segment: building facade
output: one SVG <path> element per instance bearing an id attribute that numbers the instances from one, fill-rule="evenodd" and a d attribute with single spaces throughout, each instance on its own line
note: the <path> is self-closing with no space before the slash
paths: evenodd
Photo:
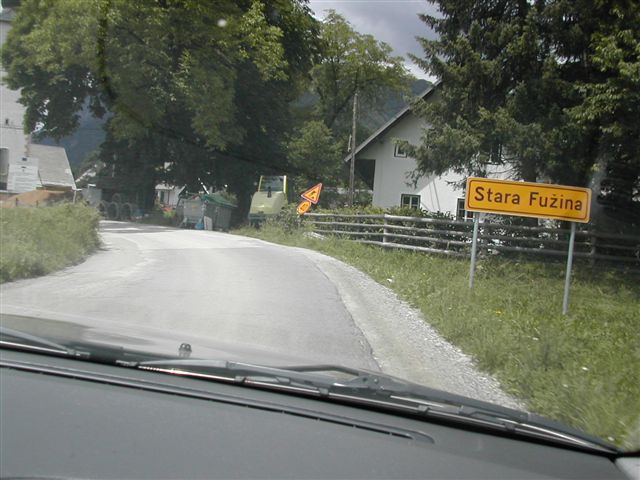
<path id="1" fill-rule="evenodd" d="M 405 142 L 415 145 L 420 143 L 423 130 L 427 125 L 423 119 L 412 112 L 411 107 L 407 106 L 364 141 L 356 147 L 356 163 L 374 164 L 373 187 L 373 205 L 385 208 L 396 207 L 409 207 L 431 212 L 444 213 L 461 220 L 473 218 L 464 209 L 464 192 L 463 187 L 466 177 L 451 171 L 441 175 L 432 175 L 420 177 L 414 182 L 412 174 L 417 168 L 417 161 L 406 154 L 401 145 Z M 438 93 L 436 85 L 422 93 L 421 97 L 426 101 L 432 101 Z M 492 178 L 508 178 L 509 168 L 500 168 L 489 173 Z M 350 156 L 344 160 L 350 160 Z"/>

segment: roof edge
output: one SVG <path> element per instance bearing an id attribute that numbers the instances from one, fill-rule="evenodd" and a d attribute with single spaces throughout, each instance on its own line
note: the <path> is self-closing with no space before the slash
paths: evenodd
<path id="1" fill-rule="evenodd" d="M 374 132 L 366 139 L 356 147 L 355 152 L 356 156 L 371 143 L 391 128 L 409 113 L 411 112 L 412 105 L 410 101 L 409 103 L 393 117 Z M 420 94 L 416 96 L 416 98 L 425 99 L 432 94 L 442 81 L 438 80 L 424 91 Z M 343 162 L 348 162 L 351 158 L 352 154 L 350 152 L 343 160 Z"/>

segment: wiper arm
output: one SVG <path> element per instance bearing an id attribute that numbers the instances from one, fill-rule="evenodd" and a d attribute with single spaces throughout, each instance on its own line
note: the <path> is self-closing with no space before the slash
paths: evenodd
<path id="1" fill-rule="evenodd" d="M 140 362 L 129 366 L 141 369 L 205 379 L 226 381 L 241 384 L 302 391 L 336 399 L 352 397 L 374 403 L 384 403 L 390 399 L 393 406 L 398 406 L 398 402 L 390 397 L 394 394 L 407 392 L 409 384 L 386 375 L 380 375 L 362 370 L 334 365 L 312 365 L 272 367 L 219 360 L 173 359 L 171 360 L 157 360 Z"/>
<path id="2" fill-rule="evenodd" d="M 348 403 L 395 410 L 415 415 L 497 430 L 501 432 L 530 437 L 610 454 L 618 452 L 616 448 L 598 439 L 531 414 L 467 398 L 407 382 L 384 374 L 334 365 L 312 365 L 292 366 L 277 368 L 223 361 L 184 359 L 142 362 L 137 364 L 137 368 L 200 378 L 225 381 L 240 384 L 287 391 L 331 399 Z"/>
<path id="3" fill-rule="evenodd" d="M 9 328 L 0 326 L 0 347 L 27 350 L 42 353 L 76 357 L 88 357 L 88 353 L 75 350 L 41 337 Z M 7 339 L 12 337 L 13 341 Z"/>

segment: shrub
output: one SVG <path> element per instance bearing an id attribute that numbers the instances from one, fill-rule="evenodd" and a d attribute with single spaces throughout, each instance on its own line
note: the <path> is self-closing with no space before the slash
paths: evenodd
<path id="1" fill-rule="evenodd" d="M 43 275 L 81 261 L 98 247 L 100 242 L 97 231 L 99 222 L 99 215 L 96 209 L 85 205 L 68 203 L 49 207 L 37 208 L 0 208 L 0 283 L 21 278 Z"/>

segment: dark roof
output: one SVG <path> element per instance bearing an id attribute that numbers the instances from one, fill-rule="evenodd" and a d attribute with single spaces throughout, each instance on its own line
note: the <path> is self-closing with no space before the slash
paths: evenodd
<path id="1" fill-rule="evenodd" d="M 0 13 L 0 21 L 6 22 L 10 22 L 14 19 L 15 15 L 15 10 L 10 8 L 3 8 L 3 9 Z"/>
<path id="2" fill-rule="evenodd" d="M 61 147 L 36 144 L 29 144 L 29 156 L 39 159 L 38 167 L 40 180 L 43 186 L 51 186 L 75 188 L 75 183 L 65 149 Z"/>
<path id="3" fill-rule="evenodd" d="M 411 103 L 409 103 L 393 117 L 372 134 L 365 140 L 357 146 L 355 152 L 356 156 L 371 143 L 383 135 L 411 112 Z M 440 83 L 439 81 L 428 87 L 425 91 L 418 95 L 418 98 L 425 99 L 432 94 Z M 351 157 L 351 152 L 344 159 L 345 162 L 349 161 Z"/>

